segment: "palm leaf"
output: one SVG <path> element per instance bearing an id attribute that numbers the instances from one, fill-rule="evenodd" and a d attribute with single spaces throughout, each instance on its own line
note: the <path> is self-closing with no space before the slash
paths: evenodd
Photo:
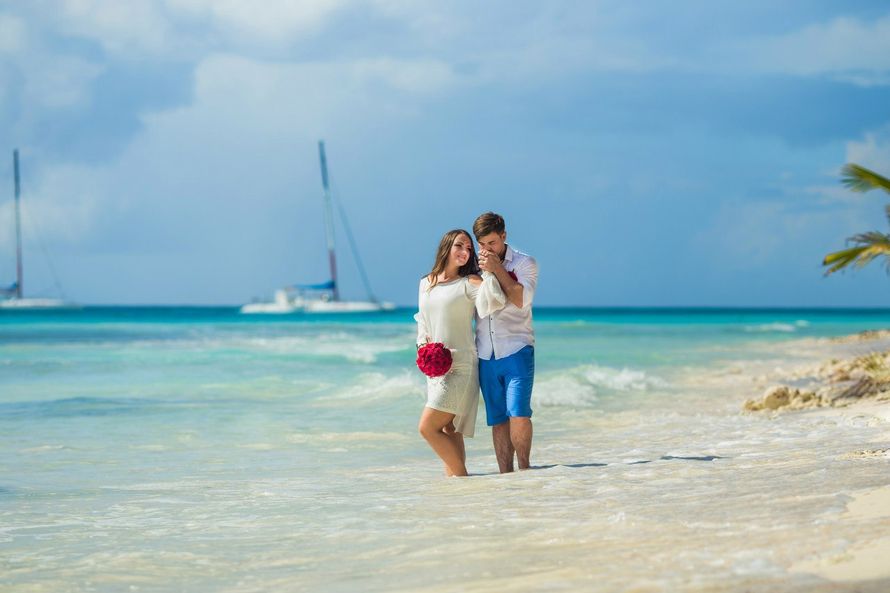
<path id="1" fill-rule="evenodd" d="M 882 189 L 890 194 L 890 180 L 870 170 L 855 164 L 850 163 L 844 166 L 842 170 L 842 182 L 845 186 L 853 191 L 860 192 L 866 192 L 873 189 Z"/>
<path id="2" fill-rule="evenodd" d="M 862 252 L 867 248 L 864 247 L 854 247 L 831 253 L 826 255 L 822 263 L 823 266 L 831 266 L 825 273 L 826 276 L 844 268 L 857 259 Z"/>
<path id="3" fill-rule="evenodd" d="M 878 257 L 883 256 L 888 258 L 887 264 L 890 269 L 890 235 L 874 231 L 853 236 L 847 240 L 857 246 L 828 254 L 823 261 L 823 266 L 831 266 L 824 274 L 829 275 L 852 264 L 859 268 L 863 267 Z"/>

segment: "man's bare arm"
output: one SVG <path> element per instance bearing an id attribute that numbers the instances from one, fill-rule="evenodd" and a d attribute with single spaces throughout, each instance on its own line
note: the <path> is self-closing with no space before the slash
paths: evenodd
<path id="1" fill-rule="evenodd" d="M 522 308 L 523 302 L 523 292 L 524 288 L 522 284 L 512 278 L 509 273 L 501 264 L 493 273 L 494 273 L 503 291 L 511 303 L 518 308 Z"/>

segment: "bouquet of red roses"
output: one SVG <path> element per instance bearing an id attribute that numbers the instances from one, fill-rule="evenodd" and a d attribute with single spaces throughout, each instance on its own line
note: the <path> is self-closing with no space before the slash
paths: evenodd
<path id="1" fill-rule="evenodd" d="M 423 373 L 429 377 L 438 377 L 444 375 L 450 370 L 452 363 L 452 352 L 442 343 L 437 342 L 435 343 L 428 343 L 422 346 L 418 349 L 416 362 L 418 367 Z"/>

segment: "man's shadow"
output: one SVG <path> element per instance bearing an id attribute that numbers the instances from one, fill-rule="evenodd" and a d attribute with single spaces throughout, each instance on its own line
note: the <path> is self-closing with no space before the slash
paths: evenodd
<path id="1" fill-rule="evenodd" d="M 556 467 L 581 468 L 596 467 L 605 467 L 611 465 L 631 465 L 646 464 L 661 460 L 668 461 L 672 460 L 695 461 L 707 462 L 725 458 L 725 457 L 713 455 L 701 456 L 684 456 L 664 455 L 657 459 L 653 460 L 637 460 L 626 462 L 617 462 L 613 463 L 599 462 L 581 463 L 559 464 L 552 464 L 535 466 L 531 466 L 529 470 L 546 469 L 550 469 Z"/>

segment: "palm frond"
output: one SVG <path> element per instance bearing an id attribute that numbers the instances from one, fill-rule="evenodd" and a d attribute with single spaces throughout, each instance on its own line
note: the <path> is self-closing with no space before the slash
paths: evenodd
<path id="1" fill-rule="evenodd" d="M 822 263 L 823 266 L 830 266 L 824 275 L 829 275 L 850 265 L 861 268 L 880 256 L 888 257 L 888 267 L 890 267 L 890 235 L 874 231 L 858 234 L 847 240 L 857 246 L 834 252 L 826 255 Z"/>
<path id="2" fill-rule="evenodd" d="M 831 253 L 825 256 L 822 263 L 823 266 L 831 266 L 825 273 L 826 276 L 847 267 L 851 262 L 855 261 L 866 248 L 864 247 L 854 247 Z"/>
<path id="3" fill-rule="evenodd" d="M 865 246 L 879 250 L 883 250 L 890 253 L 890 235 L 885 234 L 877 231 L 872 231 L 855 235 L 849 238 L 848 241 L 861 246 Z"/>
<path id="4" fill-rule="evenodd" d="M 873 189 L 882 189 L 890 194 L 890 180 L 870 170 L 855 164 L 849 163 L 842 168 L 842 183 L 848 188 L 853 191 L 860 192 L 866 192 Z"/>

